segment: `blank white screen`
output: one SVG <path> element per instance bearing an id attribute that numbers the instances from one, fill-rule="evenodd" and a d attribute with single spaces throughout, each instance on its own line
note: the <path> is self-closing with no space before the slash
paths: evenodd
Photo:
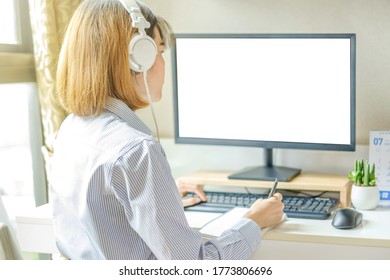
<path id="1" fill-rule="evenodd" d="M 350 38 L 345 38 L 176 38 L 177 81 L 179 132 L 178 137 L 266 141 L 327 144 L 351 144 L 351 126 L 350 63 Z"/>

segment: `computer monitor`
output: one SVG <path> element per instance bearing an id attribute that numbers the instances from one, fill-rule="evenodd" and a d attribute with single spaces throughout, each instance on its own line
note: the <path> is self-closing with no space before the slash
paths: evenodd
<path id="1" fill-rule="evenodd" d="M 299 168 L 288 168 L 273 165 L 272 148 L 348 151 L 355 151 L 355 93 L 356 39 L 355 34 L 175 34 L 172 50 L 174 99 L 175 139 L 177 143 L 247 146 L 265 148 L 265 162 L 263 166 L 247 168 L 228 177 L 232 179 L 270 180 L 288 181 L 301 172 Z"/>

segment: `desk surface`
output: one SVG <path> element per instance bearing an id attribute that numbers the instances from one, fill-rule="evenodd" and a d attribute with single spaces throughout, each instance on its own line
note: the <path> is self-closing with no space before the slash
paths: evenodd
<path id="1" fill-rule="evenodd" d="M 377 248 L 381 251 L 381 255 L 390 258 L 390 208 L 383 208 L 379 207 L 375 210 L 369 211 L 361 211 L 363 214 L 363 223 L 356 228 L 347 230 L 339 230 L 334 228 L 331 224 L 331 218 L 324 220 L 297 219 L 291 218 L 279 225 L 267 231 L 263 237 L 263 241 L 284 241 L 296 244 L 312 244 L 308 247 L 312 248 L 315 244 L 324 245 L 347 245 L 355 248 Z M 50 205 L 43 205 L 16 217 L 15 219 L 17 226 L 17 234 L 22 251 L 30 251 L 46 253 L 56 253 L 52 223 Z M 219 215 L 215 213 L 185 212 L 191 228 L 200 228 L 209 221 Z M 295 257 L 289 257 L 285 256 L 286 259 Z"/>
<path id="2" fill-rule="evenodd" d="M 363 221 L 361 225 L 355 228 L 346 230 L 335 229 L 331 224 L 332 219 L 322 220 L 289 219 L 281 225 L 278 226 L 269 231 L 265 237 L 265 239 L 274 240 L 280 240 L 334 244 L 349 245 L 384 247 L 390 248 L 390 227 L 389 223 L 390 219 L 390 209 L 382 208 L 378 208 L 374 211 L 359 211 L 363 213 Z"/>
<path id="3" fill-rule="evenodd" d="M 335 229 L 331 224 L 332 217 L 326 220 L 322 220 L 300 219 L 290 218 L 279 225 L 267 231 L 263 237 L 264 240 L 270 240 L 287 241 L 332 244 L 348 245 L 365 246 L 382 247 L 390 248 L 390 208 L 379 207 L 375 210 L 371 211 L 359 211 L 363 213 L 363 221 L 361 225 L 355 228 L 346 230 Z M 218 214 L 213 213 L 185 212 L 190 224 L 194 228 L 200 228 L 209 221 L 215 218 Z"/>

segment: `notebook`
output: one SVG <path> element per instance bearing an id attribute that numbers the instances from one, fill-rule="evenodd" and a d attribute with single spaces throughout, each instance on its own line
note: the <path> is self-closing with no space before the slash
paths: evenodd
<path id="1" fill-rule="evenodd" d="M 248 208 L 236 207 L 231 210 L 219 216 L 212 220 L 207 223 L 199 230 L 203 237 L 207 239 L 214 238 L 219 236 L 226 230 L 230 228 L 239 221 L 239 219 L 243 217 L 248 210 Z M 262 229 L 261 230 L 263 238 L 270 228 L 271 227 L 267 227 Z M 286 220 L 288 216 L 284 215 L 282 221 Z"/>

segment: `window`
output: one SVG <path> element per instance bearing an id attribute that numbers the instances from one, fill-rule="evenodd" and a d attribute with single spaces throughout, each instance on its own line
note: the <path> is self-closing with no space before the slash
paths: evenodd
<path id="1" fill-rule="evenodd" d="M 4 84 L 0 86 L 0 126 L 2 137 L 0 137 L 0 168 L 1 172 L 0 181 L 0 195 L 6 195 L 31 196 L 33 193 L 32 165 L 29 142 L 28 109 L 28 97 L 26 93 L 21 93 L 15 92 L 14 87 Z M 14 94 L 9 94 L 11 90 Z"/>
<path id="2" fill-rule="evenodd" d="M 0 0 L 0 195 L 12 224 L 14 224 L 15 215 L 37 205 L 41 205 L 47 201 L 44 163 L 40 149 L 42 145 L 42 132 L 37 88 L 35 82 L 35 71 L 33 55 L 31 28 L 29 13 L 28 0 Z M 24 259 L 37 258 L 30 254 L 22 253 Z"/>
<path id="3" fill-rule="evenodd" d="M 28 4 L 28 0 L 1 0 L 0 3 L 0 52 L 31 52 L 32 50 L 31 28 L 29 15 Z"/>
<path id="4" fill-rule="evenodd" d="M 33 196 L 34 192 L 34 178 L 33 174 L 30 142 L 29 113 L 29 91 L 17 84 L 0 84 L 0 129 L 1 133 L 0 142 L 0 195 L 23 196 Z M 7 53 L 14 52 L 14 53 L 31 51 L 31 29 L 29 21 L 28 8 L 28 1 L 24 0 L 0 0 L 0 52 Z M 2 59 L 0 63 L 0 71 L 1 77 L 0 82 L 13 82 L 12 77 L 21 75 L 22 73 L 15 73 L 11 71 L 12 78 L 7 75 L 17 59 L 14 54 L 10 57 L 11 54 L 0 54 Z"/>
<path id="5" fill-rule="evenodd" d="M 21 213 L 25 213 L 34 207 L 43 204 L 45 197 L 41 192 L 46 192 L 44 168 L 43 158 L 40 149 L 42 145 L 42 135 L 38 95 L 38 91 L 35 83 L 27 83 L 16 83 L 0 84 L 0 196 L 12 225 L 15 225 L 15 217 Z M 48 256 L 34 253 L 22 252 L 22 259 L 48 259 Z"/>
<path id="6" fill-rule="evenodd" d="M 0 25 L 2 26 L 6 26 L 9 28 L 2 28 L 1 30 L 0 37 L 0 42 L 3 44 L 16 44 L 20 42 L 16 20 L 17 19 L 15 7 L 15 3 L 16 2 L 7 0 L 5 1 L 0 2 Z"/>

